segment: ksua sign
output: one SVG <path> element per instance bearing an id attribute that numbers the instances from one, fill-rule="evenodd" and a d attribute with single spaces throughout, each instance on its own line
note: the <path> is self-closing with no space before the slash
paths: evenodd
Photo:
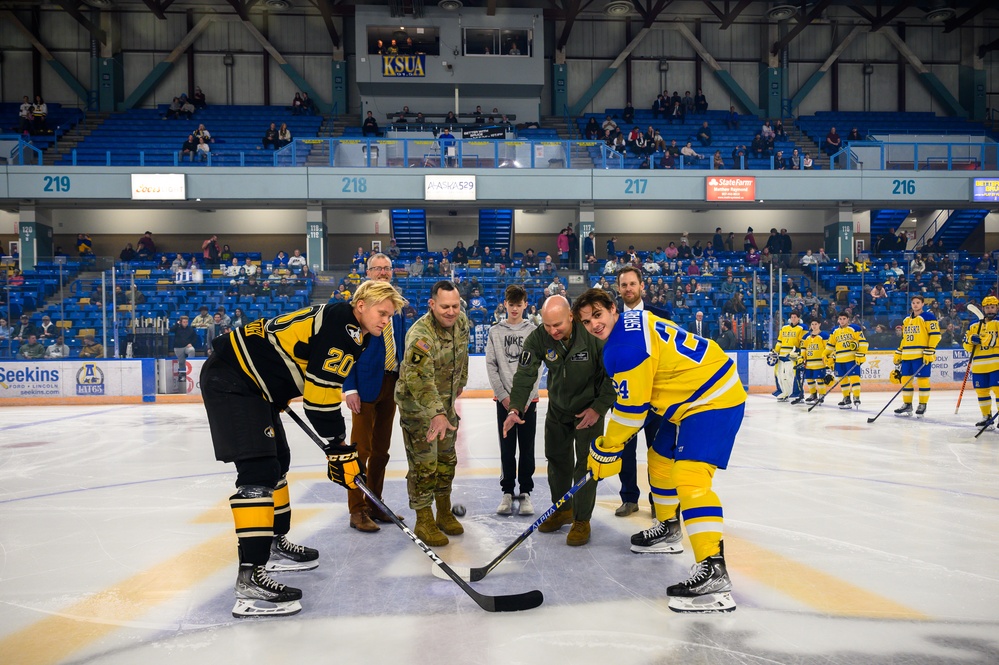
<path id="1" fill-rule="evenodd" d="M 383 77 L 426 77 L 425 55 L 387 55 L 382 58 Z"/>
<path id="2" fill-rule="evenodd" d="M 476 201 L 476 177 L 472 175 L 425 175 L 425 200 L 453 200 Z"/>
<path id="3" fill-rule="evenodd" d="M 185 174 L 131 174 L 131 200 L 186 200 Z"/>
<path id="4" fill-rule="evenodd" d="M 734 177 L 726 176 L 707 176 L 706 181 L 706 201 L 755 201 L 755 177 L 751 176 Z"/>

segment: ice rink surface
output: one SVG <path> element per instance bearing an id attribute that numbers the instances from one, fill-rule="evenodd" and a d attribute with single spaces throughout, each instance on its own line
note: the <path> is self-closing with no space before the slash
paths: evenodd
<path id="1" fill-rule="evenodd" d="M 999 664 L 999 432 L 973 439 L 978 413 L 973 392 L 955 417 L 956 392 L 933 392 L 926 419 L 900 420 L 889 411 L 871 426 L 865 421 L 882 407 L 891 393 L 865 394 L 862 411 L 839 411 L 831 403 L 812 411 L 752 395 L 729 470 L 717 473 L 714 486 L 725 506 L 726 554 L 738 609 L 732 614 L 679 615 L 666 608 L 665 587 L 686 578 L 693 559 L 690 549 L 679 555 L 636 555 L 629 551 L 629 535 L 652 524 L 647 503 L 631 517 L 615 518 L 619 485 L 615 478 L 601 483 L 588 546 L 567 548 L 564 534 L 535 533 L 488 577 L 472 586 L 492 596 L 540 589 L 546 600 L 537 610 L 507 614 L 485 613 L 452 582 L 431 576 L 431 561 L 393 524 L 372 535 L 349 529 L 344 490 L 326 480 L 324 458 L 293 422 L 284 422 L 292 444 L 292 540 L 319 548 L 321 565 L 315 571 L 282 574 L 279 579 L 304 589 L 303 612 L 295 617 L 239 620 L 231 617 L 237 554 L 227 498 L 233 492 L 234 468 L 214 461 L 204 409 L 199 405 L 169 405 L 7 408 L 0 411 L 0 660 L 3 665 L 99 664 L 358 663 L 416 664 L 708 664 L 953 665 Z M 466 533 L 437 551 L 448 563 L 483 567 L 516 538 L 535 517 L 494 515 L 500 497 L 495 407 L 489 400 L 462 400 L 454 500 L 467 506 Z M 384 499 L 413 525 L 404 483 L 406 465 L 398 427 Z M 550 505 L 540 432 L 534 503 L 539 515 Z"/>

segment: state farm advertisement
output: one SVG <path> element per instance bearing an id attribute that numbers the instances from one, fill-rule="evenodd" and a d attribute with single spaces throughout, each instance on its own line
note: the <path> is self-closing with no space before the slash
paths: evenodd
<path id="1" fill-rule="evenodd" d="M 751 176 L 734 177 L 726 176 L 707 176 L 706 181 L 706 202 L 722 202 L 731 201 L 736 202 L 755 201 L 755 177 Z"/>

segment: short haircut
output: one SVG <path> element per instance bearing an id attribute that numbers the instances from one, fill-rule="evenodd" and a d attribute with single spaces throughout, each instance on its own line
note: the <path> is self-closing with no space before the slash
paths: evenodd
<path id="1" fill-rule="evenodd" d="M 923 295 L 917 293 L 912 296 L 910 300 L 920 300 L 921 302 L 925 302 L 924 297 Z"/>
<path id="2" fill-rule="evenodd" d="M 603 289 L 590 288 L 575 300 L 572 306 L 572 314 L 578 321 L 581 309 L 585 307 L 601 307 L 609 312 L 615 305 L 613 298 Z"/>
<path id="3" fill-rule="evenodd" d="M 448 292 L 457 290 L 455 284 L 448 280 L 440 280 L 434 284 L 431 290 L 430 298 L 435 299 L 440 291 L 448 291 Z"/>
<path id="4" fill-rule="evenodd" d="M 842 317 L 850 318 L 850 314 L 848 312 L 844 311 L 839 311 L 837 314 L 837 318 Z"/>
<path id="5" fill-rule="evenodd" d="M 366 269 L 370 269 L 373 261 L 377 259 L 384 259 L 388 260 L 391 268 L 392 260 L 385 254 L 381 252 L 377 252 L 370 256 L 366 264 Z"/>
<path id="6" fill-rule="evenodd" d="M 370 280 L 361 284 L 354 293 L 352 299 L 353 304 L 363 301 L 370 306 L 374 306 L 387 300 L 391 301 L 396 311 L 400 310 L 405 305 L 405 300 L 391 284 L 387 282 Z"/>
<path id="7" fill-rule="evenodd" d="M 619 282 L 623 275 L 629 272 L 634 273 L 640 283 L 644 282 L 643 281 L 643 275 L 640 269 L 632 265 L 628 265 L 619 269 L 616 274 L 616 278 Z"/>
<path id="8" fill-rule="evenodd" d="M 504 301 L 512 303 L 521 303 L 526 302 L 527 296 L 526 290 L 521 285 L 514 284 L 507 287 L 504 294 Z"/>

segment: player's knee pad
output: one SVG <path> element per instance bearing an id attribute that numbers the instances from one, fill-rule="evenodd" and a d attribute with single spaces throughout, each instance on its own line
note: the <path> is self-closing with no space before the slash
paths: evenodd
<path id="1" fill-rule="evenodd" d="M 918 389 L 922 392 L 928 392 L 930 389 L 930 377 L 917 377 L 916 382 Z"/>
<path id="2" fill-rule="evenodd" d="M 236 487 L 255 485 L 276 489 L 284 474 L 280 471 L 280 464 L 277 457 L 258 457 L 236 461 L 237 474 Z"/>
<path id="3" fill-rule="evenodd" d="M 716 467 L 707 463 L 690 460 L 676 460 L 673 465 L 671 479 L 677 491 L 681 503 L 686 507 L 692 502 L 712 491 L 711 486 Z"/>

